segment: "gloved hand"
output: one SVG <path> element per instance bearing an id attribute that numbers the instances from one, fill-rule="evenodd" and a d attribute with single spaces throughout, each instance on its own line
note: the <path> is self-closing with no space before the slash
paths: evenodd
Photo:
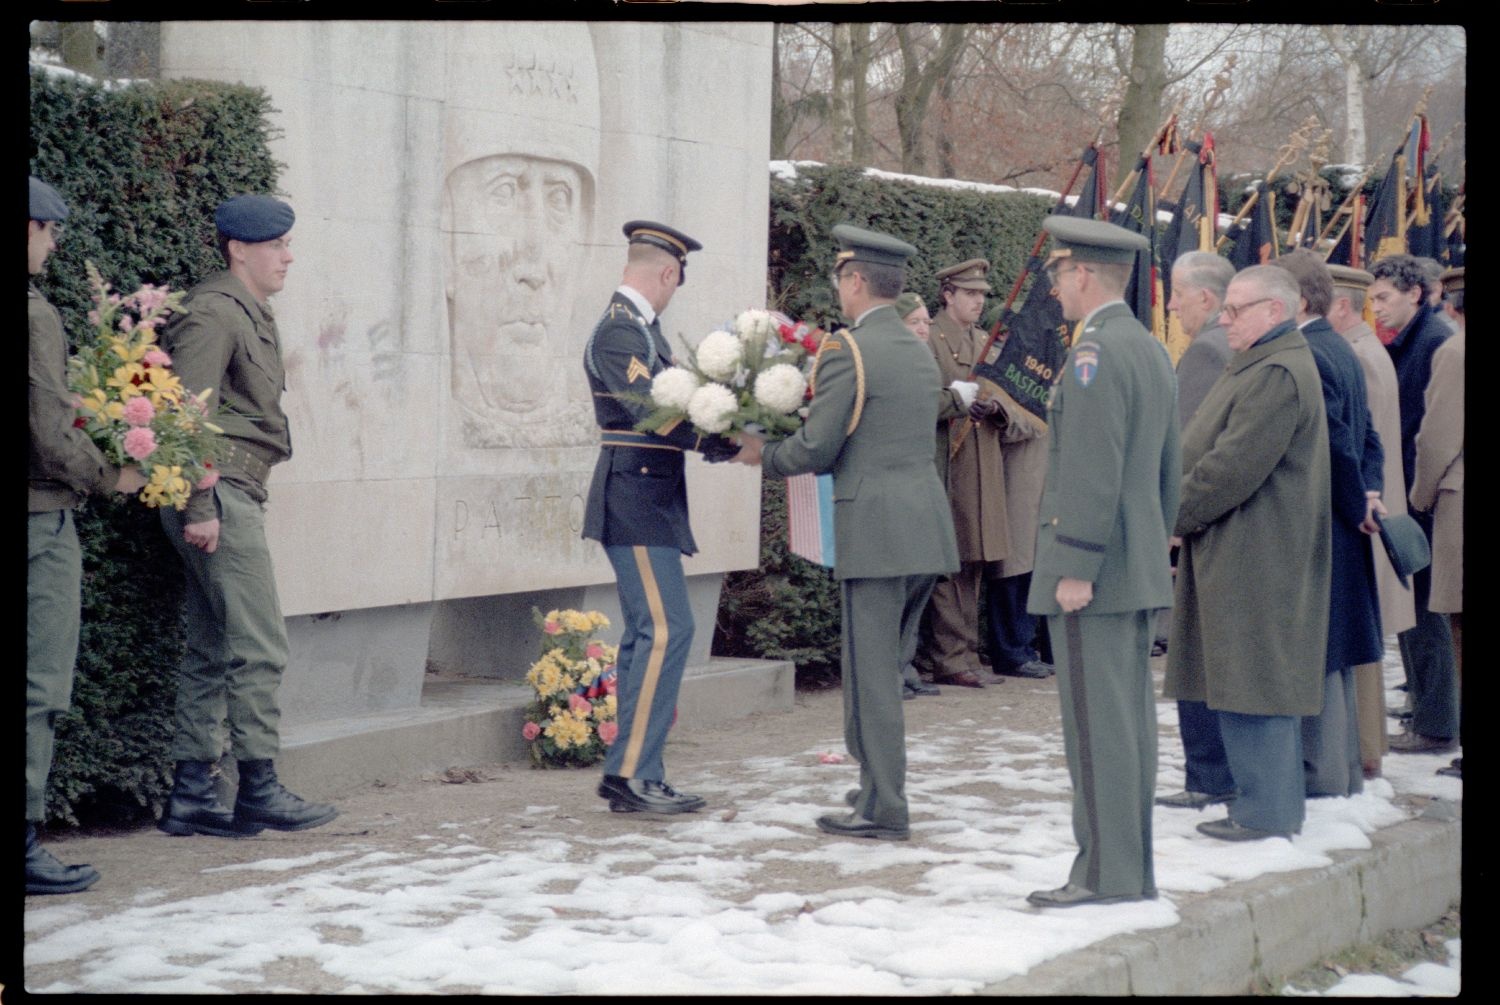
<path id="1" fill-rule="evenodd" d="M 962 381 L 955 381 L 950 384 L 950 388 L 958 393 L 965 408 L 971 407 L 975 402 L 978 392 L 979 386 L 976 382 Z"/>

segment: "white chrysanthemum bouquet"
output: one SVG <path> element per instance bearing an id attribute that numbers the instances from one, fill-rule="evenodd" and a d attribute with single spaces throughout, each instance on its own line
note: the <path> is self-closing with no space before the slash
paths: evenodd
<path id="1" fill-rule="evenodd" d="M 792 320 L 779 312 L 748 310 L 739 314 L 727 328 L 711 331 L 688 353 L 687 360 L 655 375 L 648 399 L 654 410 L 635 428 L 652 433 L 685 418 L 704 435 L 748 431 L 772 437 L 789 435 L 802 425 L 809 388 L 807 372 L 823 336 L 820 330 Z"/>

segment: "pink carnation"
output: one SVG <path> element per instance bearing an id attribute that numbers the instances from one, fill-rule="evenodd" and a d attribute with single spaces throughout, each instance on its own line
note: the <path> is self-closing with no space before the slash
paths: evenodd
<path id="1" fill-rule="evenodd" d="M 618 724 L 612 720 L 599 723 L 597 730 L 600 740 L 607 746 L 612 745 L 618 737 Z"/>
<path id="2" fill-rule="evenodd" d="M 155 417 L 156 411 L 149 398 L 142 396 L 137 396 L 125 404 L 123 412 L 125 421 L 132 426 L 140 427 L 149 425 Z"/>
<path id="3" fill-rule="evenodd" d="M 157 448 L 154 434 L 149 427 L 137 427 L 129 430 L 125 435 L 123 442 L 125 452 L 137 461 L 146 459 Z"/>
<path id="4" fill-rule="evenodd" d="M 588 659 L 599 659 L 603 657 L 604 651 L 602 644 L 595 642 L 590 644 L 586 647 L 585 654 Z"/>
<path id="5" fill-rule="evenodd" d="M 216 470 L 210 470 L 196 483 L 195 488 L 199 490 L 206 490 L 213 487 L 220 479 L 220 473 Z"/>
<path id="6" fill-rule="evenodd" d="M 612 675 L 606 679 L 605 686 L 606 693 L 612 695 L 616 694 L 618 685 L 617 678 L 613 675 Z"/>
<path id="7" fill-rule="evenodd" d="M 144 355 L 143 360 L 146 364 L 156 366 L 170 366 L 172 361 L 169 355 L 161 349 L 154 348 L 147 351 Z"/>
<path id="8" fill-rule="evenodd" d="M 569 698 L 569 702 L 570 710 L 577 712 L 592 712 L 592 706 L 589 700 L 578 694 L 572 694 Z"/>
<path id="9" fill-rule="evenodd" d="M 546 634 L 553 635 L 562 634 L 562 628 L 558 622 L 554 621 L 544 621 L 543 630 Z"/>
<path id="10" fill-rule="evenodd" d="M 523 726 L 522 733 L 524 738 L 529 741 L 534 740 L 541 732 L 540 726 L 533 722 L 528 722 Z"/>

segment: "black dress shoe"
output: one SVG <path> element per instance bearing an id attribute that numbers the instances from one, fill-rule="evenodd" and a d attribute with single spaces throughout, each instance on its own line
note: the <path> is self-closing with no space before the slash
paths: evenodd
<path id="1" fill-rule="evenodd" d="M 1109 904 L 1152 900 L 1156 898 L 1156 894 L 1131 894 L 1109 895 L 1096 893 L 1083 887 L 1070 883 L 1057 889 L 1036 891 L 1028 895 L 1027 902 L 1035 906 L 1059 908 L 1092 904 Z"/>
<path id="2" fill-rule="evenodd" d="M 884 826 L 853 813 L 846 815 L 825 815 L 818 818 L 816 822 L 820 830 L 834 835 L 885 840 L 908 840 L 910 835 L 909 828 L 900 828 Z"/>
<path id="3" fill-rule="evenodd" d="M 917 697 L 917 693 L 910 681 L 903 680 L 902 691 L 902 697 L 903 701 L 912 700 Z"/>
<path id="4" fill-rule="evenodd" d="M 1212 804 L 1232 802 L 1236 798 L 1234 793 L 1216 794 L 1186 790 L 1170 795 L 1155 798 L 1155 804 L 1171 808 L 1201 809 Z"/>
<path id="5" fill-rule="evenodd" d="M 1453 759 L 1449 765 L 1436 770 L 1436 774 L 1458 778 L 1462 778 L 1461 769 L 1462 757 Z"/>
<path id="6" fill-rule="evenodd" d="M 36 838 L 34 826 L 29 820 L 26 828 L 25 895 L 69 894 L 84 891 L 100 879 L 100 873 L 90 865 L 84 864 L 66 865 L 41 846 Z"/>
<path id="7" fill-rule="evenodd" d="M 1031 660 L 1019 666 L 996 671 L 996 676 L 1009 676 L 1030 679 L 1045 679 L 1054 676 L 1055 668 L 1050 664 L 1037 660 Z"/>
<path id="8" fill-rule="evenodd" d="M 612 775 L 605 775 L 596 790 L 600 796 L 609 800 L 612 812 L 642 812 L 664 814 L 676 814 L 696 811 L 707 804 L 700 796 L 679 793 L 663 781 L 635 779 Z"/>
<path id="9" fill-rule="evenodd" d="M 1198 824 L 1196 829 L 1207 836 L 1222 840 L 1236 842 L 1279 837 L 1290 839 L 1293 835 L 1282 832 L 1265 831 L 1244 826 L 1226 817 L 1222 820 L 1210 821 Z"/>
<path id="10" fill-rule="evenodd" d="M 1445 753 L 1456 749 L 1458 745 L 1456 739 L 1431 737 L 1416 733 L 1408 729 L 1406 732 L 1389 740 L 1389 750 L 1394 753 Z"/>
<path id="11" fill-rule="evenodd" d="M 1165 655 L 1167 651 L 1167 640 L 1154 640 L 1150 653 L 1151 657 L 1159 657 Z"/>

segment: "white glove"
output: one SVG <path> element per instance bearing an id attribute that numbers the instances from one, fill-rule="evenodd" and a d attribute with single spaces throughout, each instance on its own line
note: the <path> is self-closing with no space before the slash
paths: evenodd
<path id="1" fill-rule="evenodd" d="M 976 399 L 979 387 L 978 382 L 960 381 L 955 381 L 950 384 L 950 388 L 958 393 L 966 409 L 970 407 Z"/>

